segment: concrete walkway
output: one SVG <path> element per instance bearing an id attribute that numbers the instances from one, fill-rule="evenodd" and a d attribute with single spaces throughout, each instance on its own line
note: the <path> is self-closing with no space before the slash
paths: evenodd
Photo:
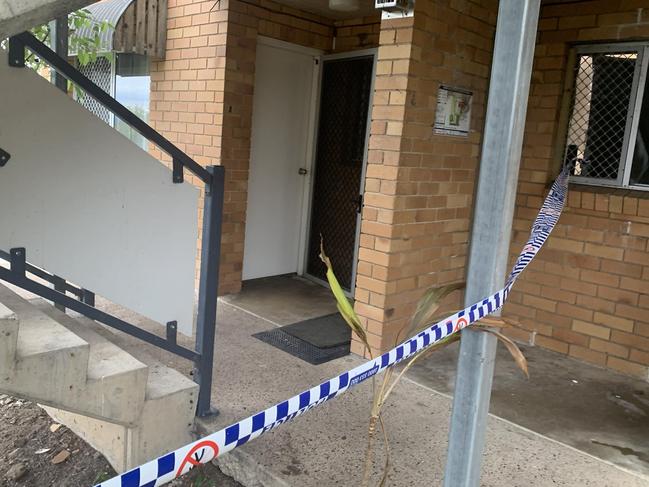
<path id="1" fill-rule="evenodd" d="M 368 383 L 362 385 L 322 407 L 224 457 L 219 463 L 225 472 L 245 485 L 333 486 L 359 484 L 366 441 L 366 426 L 372 386 Z M 223 414 L 214 421 L 201 423 L 206 430 L 210 431 L 257 411 L 360 363 L 360 358 L 349 357 L 316 367 L 306 364 L 249 336 L 268 327 L 268 323 L 223 303 L 220 316 L 220 337 L 216 357 L 225 367 L 217 368 L 214 399 Z M 496 417 L 490 416 L 483 472 L 482 486 L 541 486 L 554 485 L 577 486 L 647 486 L 649 478 L 626 472 L 606 462 Z M 385 411 L 385 417 L 390 437 L 392 466 L 387 484 L 398 486 L 428 486 L 441 484 L 446 453 L 449 416 L 451 403 L 450 398 L 407 379 L 398 387 Z"/>
<path id="2" fill-rule="evenodd" d="M 219 464 L 225 473 L 247 486 L 359 486 L 366 442 L 366 427 L 371 395 L 371 383 L 368 382 L 221 458 Z M 260 309 L 253 314 L 221 299 L 219 305 L 213 402 L 222 414 L 212 420 L 199 422 L 203 433 L 211 432 L 287 398 L 360 363 L 360 358 L 351 356 L 318 366 L 312 366 L 250 336 L 274 326 L 267 318 L 259 317 Z M 649 485 L 649 477 L 625 469 L 495 416 L 490 416 L 482 479 L 482 486 L 619 486 L 637 487 Z M 397 388 L 385 410 L 385 418 L 390 438 L 391 464 L 388 486 L 433 486 L 441 484 L 445 462 L 451 401 L 449 396 L 413 379 L 405 379 Z M 191 364 L 129 338 L 119 338 L 124 346 L 145 349 L 159 360 L 187 373 Z M 140 317 L 129 315 L 131 321 L 152 330 L 160 328 Z M 377 463 L 382 465 L 383 455 L 380 443 L 377 449 Z M 582 414 L 587 414 L 587 405 L 583 405 Z"/>
<path id="3" fill-rule="evenodd" d="M 516 367 L 505 348 L 499 347 L 490 411 L 497 416 L 632 471 L 649 475 L 649 383 L 638 380 L 549 351 L 534 347 L 521 347 L 529 363 L 530 379 L 526 379 Z M 455 344 L 418 363 L 411 369 L 409 377 L 419 384 L 450 396 L 453 392 L 459 345 Z"/>

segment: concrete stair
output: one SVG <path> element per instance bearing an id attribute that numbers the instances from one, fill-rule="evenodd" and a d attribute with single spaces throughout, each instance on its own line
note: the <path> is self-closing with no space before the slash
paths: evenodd
<path id="1" fill-rule="evenodd" d="M 198 386 L 192 381 L 176 371 L 150 361 L 146 365 L 110 341 L 105 330 L 98 324 L 85 318 L 76 319 L 58 310 L 42 299 L 25 299 L 7 287 L 0 284 L 0 392 L 28 399 L 43 405 L 50 415 L 70 428 L 104 454 L 116 470 L 124 471 L 191 441 L 195 406 Z"/>

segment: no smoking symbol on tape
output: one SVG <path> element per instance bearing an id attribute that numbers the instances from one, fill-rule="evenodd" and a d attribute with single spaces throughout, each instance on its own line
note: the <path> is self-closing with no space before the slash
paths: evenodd
<path id="1" fill-rule="evenodd" d="M 176 474 L 176 478 L 186 473 L 194 467 L 205 463 L 218 455 L 219 450 L 218 445 L 213 441 L 207 439 L 196 444 L 187 454 L 183 460 Z M 207 449 L 212 450 L 212 455 L 206 458 Z M 205 458 L 205 462 L 201 461 Z M 186 469 L 185 469 L 188 465 L 190 466 Z"/>

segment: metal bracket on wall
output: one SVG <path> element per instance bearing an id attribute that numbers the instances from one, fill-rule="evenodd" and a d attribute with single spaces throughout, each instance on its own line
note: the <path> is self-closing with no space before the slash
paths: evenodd
<path id="1" fill-rule="evenodd" d="M 0 167 L 4 167 L 11 157 L 11 155 L 7 152 L 0 148 Z"/>
<path id="2" fill-rule="evenodd" d="M 25 67 L 25 47 L 24 43 L 20 42 L 16 37 L 11 37 L 9 40 L 8 62 L 10 66 L 20 68 Z"/>
<path id="3" fill-rule="evenodd" d="M 172 179 L 173 183 L 177 184 L 185 182 L 184 181 L 183 166 L 179 160 L 174 158 L 172 162 Z"/>

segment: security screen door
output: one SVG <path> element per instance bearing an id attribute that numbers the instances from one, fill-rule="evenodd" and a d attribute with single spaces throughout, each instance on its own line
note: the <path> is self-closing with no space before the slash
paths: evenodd
<path id="1" fill-rule="evenodd" d="M 348 290 L 352 289 L 355 262 L 357 230 L 360 220 L 359 215 L 362 208 L 362 182 L 373 74 L 373 55 L 348 58 L 325 60 L 322 66 L 321 92 L 316 151 L 314 183 L 312 197 L 311 220 L 307 253 L 307 273 L 319 279 L 326 280 L 326 269 L 319 257 L 321 234 L 324 241 L 325 251 L 332 261 L 335 272 L 341 285 Z"/>

